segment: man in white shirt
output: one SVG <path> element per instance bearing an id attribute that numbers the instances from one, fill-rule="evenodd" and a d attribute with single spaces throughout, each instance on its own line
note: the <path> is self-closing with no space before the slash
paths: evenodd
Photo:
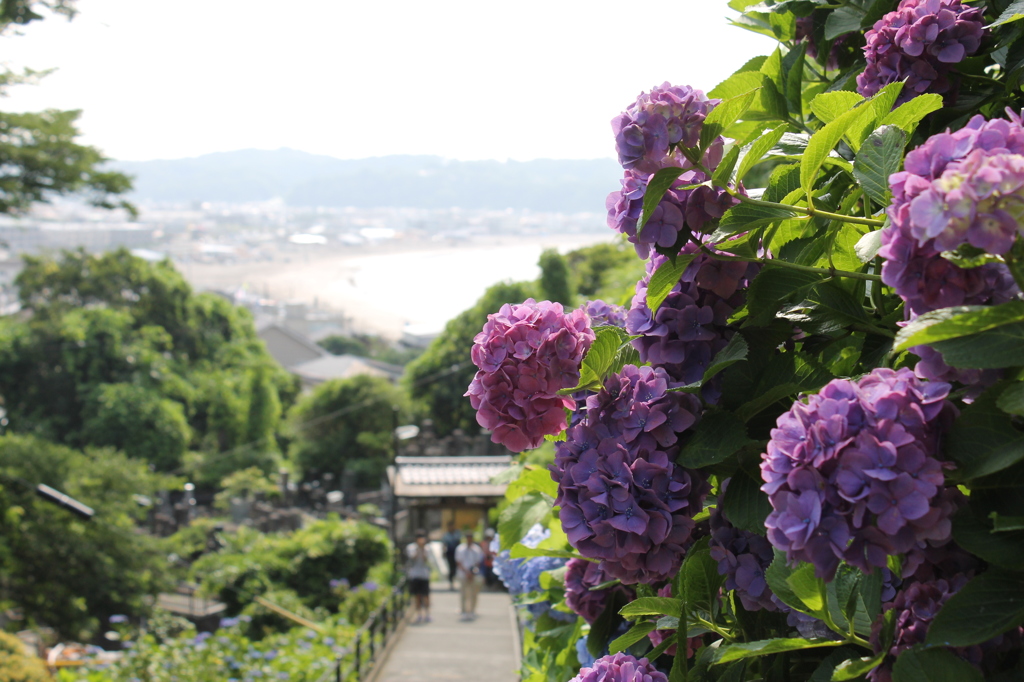
<path id="1" fill-rule="evenodd" d="M 474 540 L 472 530 L 466 530 L 463 542 L 456 549 L 456 561 L 461 588 L 461 620 L 475 620 L 475 615 L 477 597 L 480 587 L 480 566 L 483 559 L 483 551 Z"/>

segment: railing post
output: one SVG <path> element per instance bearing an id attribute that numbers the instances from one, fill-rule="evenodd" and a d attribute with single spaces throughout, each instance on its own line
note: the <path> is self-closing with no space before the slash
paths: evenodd
<path id="1" fill-rule="evenodd" d="M 357 681 L 361 678 L 361 639 L 362 635 L 361 631 L 357 631 L 355 640 L 354 653 L 354 666 Z"/>
<path id="2" fill-rule="evenodd" d="M 343 662 L 343 658 L 339 657 L 336 661 L 336 682 L 343 682 L 342 669 Z"/>
<path id="3" fill-rule="evenodd" d="M 373 661 L 375 657 L 375 647 L 374 636 L 376 628 L 376 618 L 371 617 L 371 620 L 368 629 L 368 645 L 369 661 Z"/>

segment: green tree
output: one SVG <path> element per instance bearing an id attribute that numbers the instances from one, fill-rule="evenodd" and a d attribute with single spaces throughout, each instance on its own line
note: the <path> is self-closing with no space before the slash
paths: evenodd
<path id="1" fill-rule="evenodd" d="M 448 322 L 443 332 L 416 361 L 409 364 L 403 380 L 407 389 L 422 410 L 433 422 L 437 433 L 444 436 L 457 428 L 476 434 L 479 430 L 474 412 L 464 394 L 476 371 L 470 360 L 473 339 L 481 330 L 489 315 L 506 303 L 519 303 L 534 294 L 534 286 L 529 283 L 499 283 L 489 288 L 476 304 Z"/>
<path id="2" fill-rule="evenodd" d="M 145 464 L 108 449 L 74 450 L 32 437 L 8 435 L 0 438 L 0 557 L 5 561 L 0 580 L 5 592 L 33 623 L 50 625 L 69 638 L 88 636 L 113 613 L 140 614 L 148 610 L 146 597 L 164 588 L 164 560 L 151 536 L 136 532 L 136 525 L 146 512 L 133 500 L 134 495 L 152 496 L 159 489 L 168 487 L 172 482 L 150 473 Z M 35 495 L 34 488 L 40 482 L 66 493 L 95 509 L 94 517 L 87 521 Z"/>
<path id="3" fill-rule="evenodd" d="M 58 195 L 81 194 L 94 205 L 106 208 L 123 207 L 134 213 L 134 208 L 125 201 L 115 201 L 115 196 L 131 190 L 131 179 L 124 174 L 102 169 L 107 160 L 97 148 L 78 144 L 76 140 L 80 134 L 77 125 L 81 110 L 61 111 L 52 109 L 36 113 L 0 113 L 0 214 L 23 214 L 34 203 L 47 201 Z M 14 34 L 18 27 L 43 18 L 42 10 L 72 18 L 75 13 L 75 3 L 70 0 L 0 0 L 0 36 Z M 0 96 L 12 85 L 34 82 L 45 73 L 28 70 L 19 74 L 4 67 L 0 73 Z"/>
<path id="4" fill-rule="evenodd" d="M 566 254 L 565 260 L 575 279 L 577 293 L 585 299 L 602 298 L 608 302 L 621 304 L 627 298 L 632 296 L 635 284 L 644 274 L 644 262 L 638 259 L 631 244 L 623 240 L 615 242 L 604 242 L 577 249 Z"/>
<path id="5" fill-rule="evenodd" d="M 212 486 L 233 470 L 255 465 L 269 472 L 278 457 L 275 436 L 283 407 L 290 405 L 297 393 L 297 380 L 275 363 L 256 334 L 249 313 L 212 294 L 195 294 L 169 262 L 151 264 L 122 250 L 97 256 L 78 251 L 65 253 L 59 260 L 31 257 L 16 281 L 22 303 L 33 313 L 27 320 L 10 318 L 0 322 L 0 387 L 11 431 L 36 434 L 71 446 L 109 445 L 149 461 L 165 472 L 178 469 L 188 451 L 200 453 L 193 473 Z"/>
<path id="6" fill-rule="evenodd" d="M 565 259 L 554 249 L 547 249 L 540 255 L 539 264 L 541 274 L 539 282 L 540 294 L 542 298 L 571 307 L 575 298 L 571 281 L 571 275 Z"/>
<path id="7" fill-rule="evenodd" d="M 289 426 L 293 439 L 288 453 L 308 478 L 330 472 L 338 477 L 348 473 L 356 476 L 356 484 L 361 487 L 378 487 L 385 468 L 393 453 L 393 430 L 397 417 L 402 420 L 408 412 L 408 399 L 401 389 L 380 377 L 358 376 L 347 379 L 328 381 L 316 387 L 313 392 L 299 401 L 289 413 Z"/>

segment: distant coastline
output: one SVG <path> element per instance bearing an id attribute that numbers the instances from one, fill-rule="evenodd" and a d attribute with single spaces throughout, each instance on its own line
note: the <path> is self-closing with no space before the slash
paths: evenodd
<path id="1" fill-rule="evenodd" d="M 177 266 L 194 287 L 230 293 L 239 290 L 280 300 L 298 301 L 339 312 L 351 317 L 357 329 L 397 339 L 408 325 L 440 331 L 448 320 L 472 305 L 489 285 L 505 280 L 528 280 L 538 277 L 537 258 L 545 248 L 556 248 L 562 252 L 613 239 L 614 232 L 550 234 L 541 236 L 477 236 L 462 242 L 416 240 L 409 242 L 399 239 L 342 252 L 312 246 L 307 249 L 287 252 L 260 262 L 221 263 L 177 262 Z"/>

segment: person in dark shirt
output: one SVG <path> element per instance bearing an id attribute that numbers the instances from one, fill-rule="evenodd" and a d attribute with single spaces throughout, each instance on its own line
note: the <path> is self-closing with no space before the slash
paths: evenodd
<path id="1" fill-rule="evenodd" d="M 445 547 L 445 553 L 448 570 L 448 576 L 450 584 L 450 590 L 455 592 L 455 579 L 457 570 L 456 557 L 456 550 L 461 542 L 461 535 L 456 529 L 455 522 L 449 522 L 447 533 L 443 536 L 442 541 Z"/>

